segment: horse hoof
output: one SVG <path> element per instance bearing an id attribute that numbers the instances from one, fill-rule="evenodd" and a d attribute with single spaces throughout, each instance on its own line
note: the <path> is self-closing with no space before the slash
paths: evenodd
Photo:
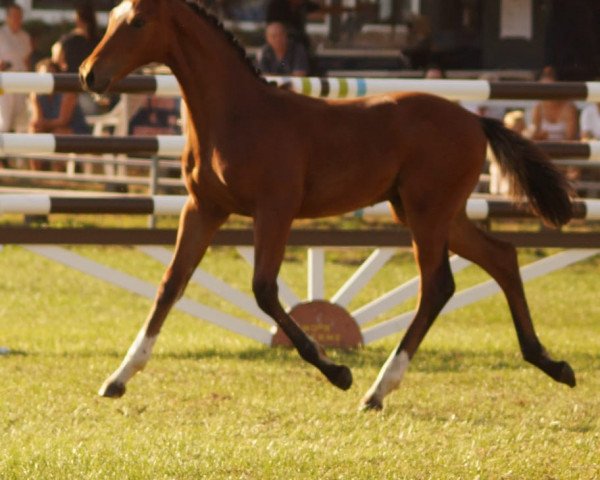
<path id="1" fill-rule="evenodd" d="M 374 396 L 366 397 L 361 401 L 359 407 L 359 411 L 365 412 L 370 411 L 380 411 L 383 409 L 383 405 L 382 401 Z"/>
<path id="2" fill-rule="evenodd" d="M 99 391 L 99 395 L 106 398 L 120 398 L 125 394 L 126 388 L 124 384 L 120 382 L 107 382 L 103 384 Z"/>
<path id="3" fill-rule="evenodd" d="M 556 379 L 557 381 L 565 384 L 573 388 L 576 386 L 576 380 L 574 371 L 568 363 L 563 361 L 564 362 L 560 362 L 560 368 L 559 373 Z"/>
<path id="4" fill-rule="evenodd" d="M 334 365 L 326 375 L 330 382 L 337 387 L 343 390 L 348 390 L 351 386 L 353 382 L 353 379 L 351 371 L 349 368 L 343 365 Z"/>

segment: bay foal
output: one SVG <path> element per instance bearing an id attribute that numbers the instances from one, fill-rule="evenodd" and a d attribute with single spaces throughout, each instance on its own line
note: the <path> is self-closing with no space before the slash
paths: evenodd
<path id="1" fill-rule="evenodd" d="M 453 103 L 434 96 L 415 93 L 400 93 L 348 100 L 313 99 L 273 87 L 261 78 L 228 33 L 209 15 L 194 4 L 179 0 L 125 0 L 112 10 L 106 36 L 80 68 L 81 80 L 90 91 L 103 92 L 131 71 L 152 61 L 167 64 L 179 81 L 190 114 L 187 143 L 181 161 L 189 197 L 181 215 L 175 251 L 148 318 L 119 368 L 109 377 L 99 391 L 102 396 L 120 397 L 132 375 L 144 368 L 168 312 L 180 296 L 217 230 L 232 213 L 254 217 L 255 262 L 252 286 L 258 305 L 277 322 L 293 343 L 301 357 L 318 368 L 331 383 L 344 390 L 353 384 L 349 368 L 332 362 L 321 347 L 300 328 L 279 304 L 276 280 L 293 219 L 335 215 L 386 200 L 390 202 L 394 216 L 412 231 L 414 251 L 420 274 L 420 291 L 416 316 L 398 347 L 394 350 L 361 404 L 366 408 L 382 408 L 384 397 L 398 386 L 409 363 L 440 310 L 455 291 L 448 260 L 449 249 L 483 267 L 498 282 L 507 297 L 524 358 L 560 382 L 573 386 L 576 380 L 569 364 L 552 360 L 538 340 L 529 313 L 518 268 L 515 249 L 477 229 L 465 216 L 466 201 L 478 180 L 489 140 L 503 170 L 513 181 L 516 193 L 526 195 L 535 211 L 549 224 L 560 225 L 571 219 L 571 204 L 565 180 L 534 146 L 494 121 L 478 118 Z"/>

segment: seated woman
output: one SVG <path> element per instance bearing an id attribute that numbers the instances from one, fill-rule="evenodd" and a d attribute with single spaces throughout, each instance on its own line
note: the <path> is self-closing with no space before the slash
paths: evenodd
<path id="1" fill-rule="evenodd" d="M 307 76 L 309 68 L 309 61 L 307 52 L 303 45 L 289 37 L 287 30 L 284 24 L 280 22 L 272 22 L 267 25 L 265 33 L 266 43 L 261 51 L 259 59 L 259 66 L 263 73 L 277 75 L 284 75 Z"/>
<path id="2" fill-rule="evenodd" d="M 491 194 L 497 195 L 508 196 L 510 193 L 510 185 L 507 177 L 503 175 L 497 162 L 493 161 L 489 165 L 490 179 L 489 190 Z M 514 110 L 505 114 L 503 118 L 504 125 L 509 129 L 521 135 L 525 136 L 526 132 L 526 124 L 524 112 L 520 110 Z"/>
<path id="3" fill-rule="evenodd" d="M 29 131 L 33 133 L 76 134 L 87 134 L 91 133 L 91 129 L 87 123 L 79 105 L 77 94 L 73 93 L 53 93 L 44 95 L 36 94 L 31 94 L 32 115 L 29 127 Z M 50 59 L 42 59 L 36 66 L 36 71 L 42 73 L 55 73 L 61 70 L 59 66 Z M 38 160 L 31 160 L 31 168 L 35 170 L 40 170 L 43 164 Z M 53 165 L 59 166 L 55 162 Z"/>
<path id="4" fill-rule="evenodd" d="M 535 104 L 532 113 L 532 129 L 531 138 L 534 140 L 553 141 L 554 142 L 578 140 L 579 136 L 578 129 L 578 112 L 574 103 L 566 100 L 544 100 Z M 545 67 L 540 77 L 540 82 L 545 83 L 551 83 L 557 81 L 556 73 L 553 67 Z M 580 169 L 571 167 L 566 169 L 565 174 L 570 181 L 576 181 L 580 179 L 581 173 Z"/>
<path id="5" fill-rule="evenodd" d="M 531 137 L 534 140 L 561 141 L 578 139 L 578 114 L 576 106 L 573 102 L 564 100 L 544 100 L 534 105 L 532 116 L 533 129 Z M 546 67 L 540 77 L 540 82 L 545 83 L 551 83 L 557 80 L 554 70 L 550 67 Z"/>
<path id="6" fill-rule="evenodd" d="M 588 104 L 582 111 L 580 117 L 580 139 L 585 142 L 592 141 L 596 141 L 600 140 L 600 102 Z M 585 169 L 581 175 L 581 179 L 589 182 L 600 183 L 600 169 L 595 168 L 593 169 Z M 597 195 L 597 189 L 593 189 L 590 191 L 581 189 L 578 193 L 582 196 L 594 196 L 594 191 Z"/>
<path id="7" fill-rule="evenodd" d="M 580 124 L 581 140 L 583 141 L 600 140 L 600 101 L 586 106 L 582 111 L 580 117 Z"/>

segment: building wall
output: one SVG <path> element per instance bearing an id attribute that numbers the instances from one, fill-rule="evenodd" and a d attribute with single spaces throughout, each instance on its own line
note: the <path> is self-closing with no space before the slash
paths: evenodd
<path id="1" fill-rule="evenodd" d="M 501 38 L 501 10 L 502 0 L 487 0 L 483 3 L 482 20 L 483 43 L 482 48 L 482 67 L 488 69 L 506 68 L 523 69 L 542 69 L 544 61 L 544 48 L 547 22 L 550 14 L 551 0 L 534 0 L 518 2 L 525 6 L 530 2 L 531 8 L 531 38 Z M 519 21 L 527 16 L 528 12 L 522 11 Z"/>
<path id="2" fill-rule="evenodd" d="M 446 64 L 446 68 L 523 69 L 538 69 L 543 67 L 546 26 L 551 10 L 552 0 L 506 0 L 504 7 L 511 6 L 516 7 L 516 13 L 513 17 L 514 29 L 518 29 L 522 20 L 526 18 L 528 5 L 531 9 L 530 38 L 511 38 L 501 34 L 511 30 L 511 24 L 504 26 L 509 28 L 501 29 L 503 0 L 427 0 L 421 0 L 421 13 L 429 17 L 432 25 L 434 50 L 441 52 L 441 57 L 455 63 Z M 465 25 L 466 16 L 470 18 L 471 26 Z"/>

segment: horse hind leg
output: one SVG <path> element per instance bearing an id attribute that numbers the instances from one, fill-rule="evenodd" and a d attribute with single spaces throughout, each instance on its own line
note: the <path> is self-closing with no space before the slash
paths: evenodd
<path id="1" fill-rule="evenodd" d="M 284 254 L 286 241 L 292 221 L 292 217 L 285 214 L 281 214 L 270 209 L 264 209 L 255 215 L 255 261 L 253 283 L 253 291 L 259 307 L 267 314 L 272 317 L 292 342 L 300 355 L 304 360 L 318 368 L 332 384 L 343 390 L 349 389 L 352 384 L 352 375 L 350 369 L 343 365 L 337 365 L 328 358 L 319 343 L 304 332 L 300 326 L 285 312 L 278 299 L 277 277 Z"/>
<path id="2" fill-rule="evenodd" d="M 479 265 L 496 280 L 506 296 L 512 316 L 522 354 L 525 360 L 539 368 L 555 380 L 573 387 L 576 383 L 574 372 L 568 363 L 563 361 L 556 361 L 551 358 L 537 337 L 527 303 L 518 264 L 516 250 L 513 245 L 493 238 L 476 227 L 463 213 L 456 219 L 451 228 L 450 241 L 450 249 L 456 253 Z"/>
<path id="3" fill-rule="evenodd" d="M 99 391 L 100 396 L 115 398 L 121 397 L 125 392 L 127 382 L 138 372 L 142 370 L 150 359 L 151 353 L 162 326 L 172 306 L 181 296 L 190 278 L 205 252 L 216 230 L 226 219 L 228 215 L 205 205 L 199 206 L 190 197 L 181 214 L 177 241 L 173 258 L 163 277 L 155 300 L 149 315 L 118 369 L 104 382 Z"/>
<path id="4" fill-rule="evenodd" d="M 416 224 L 409 219 L 409 224 L 412 224 L 414 253 L 420 272 L 420 291 L 417 312 L 403 339 L 382 367 L 376 380 L 361 401 L 361 410 L 380 410 L 383 406 L 384 397 L 399 386 L 410 362 L 429 329 L 443 307 L 453 294 L 455 286 L 448 259 L 447 232 L 443 221 L 438 222 L 432 218 L 432 223 L 421 220 Z M 404 221 L 404 213 L 396 208 L 399 220 Z"/>

